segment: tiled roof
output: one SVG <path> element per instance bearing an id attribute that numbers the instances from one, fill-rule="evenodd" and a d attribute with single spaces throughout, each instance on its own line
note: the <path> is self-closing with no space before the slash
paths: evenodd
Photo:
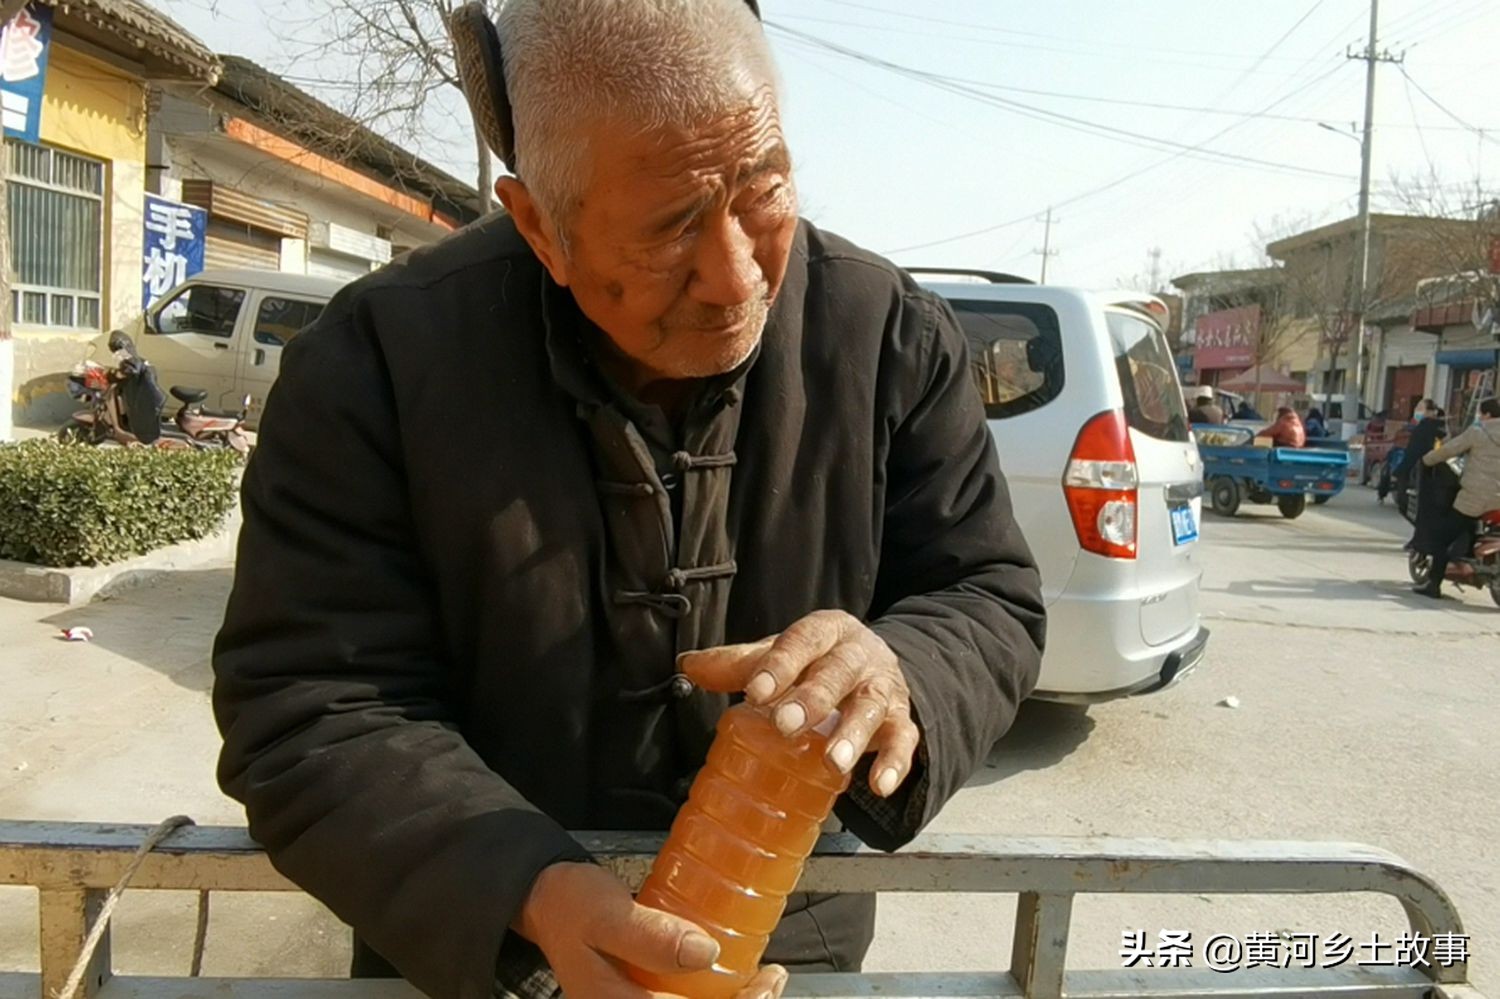
<path id="1" fill-rule="evenodd" d="M 152 78 L 194 80 L 211 84 L 217 81 L 221 68 L 220 60 L 205 44 L 168 17 L 138 0 L 39 0 L 55 9 L 65 28 L 69 19 L 93 28 L 102 37 L 89 39 L 112 50 L 147 64 Z"/>

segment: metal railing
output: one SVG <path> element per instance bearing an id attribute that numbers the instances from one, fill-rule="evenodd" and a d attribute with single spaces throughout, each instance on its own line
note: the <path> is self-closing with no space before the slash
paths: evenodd
<path id="1" fill-rule="evenodd" d="M 1013 893 L 1018 895 L 1011 968 L 989 974 L 954 973 L 795 976 L 787 995 L 828 998 L 861 996 L 1055 999 L 1066 997 L 1207 997 L 1429 996 L 1435 999 L 1483 999 L 1467 982 L 1467 958 L 1429 967 L 1259 968 L 1228 975 L 1205 969 L 1066 970 L 1073 901 L 1080 894 L 1197 894 L 1300 895 L 1369 892 L 1394 898 L 1403 906 L 1413 935 L 1461 937 L 1463 929 L 1454 905 L 1434 882 L 1388 852 L 1354 844 L 929 836 L 893 856 L 871 852 L 846 835 L 823 839 L 800 887 L 820 892 Z M 0 822 L 0 884 L 39 888 L 40 974 L 0 974 L 0 999 L 53 997 L 72 969 L 100 905 L 150 830 L 144 826 Z M 131 882 L 133 890 L 297 892 L 240 828 L 192 827 L 172 833 L 144 862 Z M 107 939 L 95 955 L 83 991 L 100 999 L 194 999 L 211 996 L 232 999 L 411 999 L 418 994 L 403 983 L 325 979 L 297 980 L 112 977 Z M 661 842 L 661 836 L 580 835 L 583 844 L 632 887 L 640 885 Z"/>

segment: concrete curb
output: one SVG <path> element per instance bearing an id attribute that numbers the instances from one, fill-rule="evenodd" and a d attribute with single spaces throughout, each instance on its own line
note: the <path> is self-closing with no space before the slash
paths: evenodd
<path id="1" fill-rule="evenodd" d="M 204 539 L 177 544 L 128 560 L 99 567 L 53 568 L 0 559 L 0 596 L 23 601 L 78 605 L 87 603 L 97 597 L 152 582 L 169 572 L 188 570 L 234 557 L 241 520 L 237 503 L 220 531 Z"/>

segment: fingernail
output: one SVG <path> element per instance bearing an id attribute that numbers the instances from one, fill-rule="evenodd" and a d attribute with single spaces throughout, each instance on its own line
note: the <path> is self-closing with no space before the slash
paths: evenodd
<path id="1" fill-rule="evenodd" d="M 685 934 L 680 941 L 677 956 L 679 966 L 690 969 L 709 968 L 717 959 L 720 952 L 720 945 L 714 938 L 700 932 L 693 931 Z"/>
<path id="2" fill-rule="evenodd" d="M 855 748 L 849 740 L 839 740 L 833 747 L 829 755 L 831 760 L 839 771 L 846 773 L 852 768 L 855 758 Z"/>
<path id="3" fill-rule="evenodd" d="M 805 709 L 795 701 L 781 706 L 775 713 L 775 722 L 779 730 L 785 735 L 791 735 L 801 730 L 805 725 L 807 718 Z"/>
<path id="4" fill-rule="evenodd" d="M 746 694 L 749 700 L 757 704 L 766 702 L 774 695 L 776 687 L 775 677 L 769 672 L 763 671 L 756 675 L 746 688 Z"/>
<path id="5" fill-rule="evenodd" d="M 887 768 L 879 774 L 877 781 L 877 791 L 883 797 L 888 797 L 894 793 L 899 783 L 899 772 L 894 768 Z"/>

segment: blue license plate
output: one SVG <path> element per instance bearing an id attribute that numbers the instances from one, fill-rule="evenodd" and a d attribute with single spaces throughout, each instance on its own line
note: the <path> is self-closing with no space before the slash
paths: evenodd
<path id="1" fill-rule="evenodd" d="M 1174 544 L 1179 546 L 1199 539 L 1199 530 L 1191 505 L 1173 506 L 1170 510 L 1174 539 Z"/>

